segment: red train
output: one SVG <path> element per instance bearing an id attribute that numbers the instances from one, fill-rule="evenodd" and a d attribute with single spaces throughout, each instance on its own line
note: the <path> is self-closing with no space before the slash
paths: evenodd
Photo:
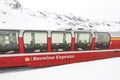
<path id="1" fill-rule="evenodd" d="M 79 30 L 66 30 L 52 31 L 32 30 L 0 30 L 0 68 L 9 67 L 22 66 L 31 67 L 50 66 L 64 64 L 79 62 L 86 61 L 101 59 L 116 57 L 120 57 L 120 32 L 103 32 Z"/>

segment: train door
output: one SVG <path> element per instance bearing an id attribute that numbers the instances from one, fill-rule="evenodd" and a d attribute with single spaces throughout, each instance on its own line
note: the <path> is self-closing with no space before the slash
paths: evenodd
<path id="1" fill-rule="evenodd" d="M 104 49 L 108 49 L 110 41 L 110 37 L 109 33 L 105 32 L 94 32 L 96 40 L 95 38 L 95 48 L 93 49 L 97 50 Z"/>
<path id="2" fill-rule="evenodd" d="M 92 41 L 92 34 L 89 32 L 75 32 L 75 45 L 74 50 L 77 51 L 86 50 L 90 50 L 91 49 Z"/>

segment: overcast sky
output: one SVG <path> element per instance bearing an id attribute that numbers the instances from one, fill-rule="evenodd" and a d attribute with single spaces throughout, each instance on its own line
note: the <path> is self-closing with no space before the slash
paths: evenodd
<path id="1" fill-rule="evenodd" d="M 69 13 L 73 13 L 75 15 L 85 18 L 93 19 L 94 21 L 94 19 L 107 20 L 120 20 L 120 0 L 18 0 L 23 6 L 23 7 L 35 10 L 39 10 L 51 12 Z"/>

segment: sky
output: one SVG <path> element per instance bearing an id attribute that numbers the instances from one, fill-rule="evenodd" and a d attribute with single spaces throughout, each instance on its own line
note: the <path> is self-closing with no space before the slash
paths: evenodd
<path id="1" fill-rule="evenodd" d="M 51 12 L 64 13 L 71 13 L 77 16 L 79 16 L 85 18 L 96 20 L 96 19 L 101 20 L 120 20 L 120 0 L 18 0 L 22 5 L 24 8 L 28 8 L 36 11 L 37 10 L 42 11 L 40 10 L 45 11 Z"/>

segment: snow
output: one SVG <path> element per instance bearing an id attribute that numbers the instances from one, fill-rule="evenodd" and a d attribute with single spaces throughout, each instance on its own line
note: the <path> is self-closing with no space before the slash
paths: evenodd
<path id="1" fill-rule="evenodd" d="M 0 80 L 26 80 L 24 79 L 31 80 L 120 80 L 120 75 L 119 77 L 120 72 L 120 68 L 119 70 L 120 64 L 120 58 L 113 58 L 109 59 L 99 60 L 86 62 L 76 63 L 70 64 L 57 66 L 49 67 L 35 68 L 31 69 L 20 67 L 21 68 L 16 68 L 0 69 Z"/>
<path id="2" fill-rule="evenodd" d="M 94 21 L 87 19 L 82 18 L 78 16 L 75 16 L 70 13 L 71 14 L 52 13 L 50 13 L 46 11 L 32 11 L 28 9 L 21 7 L 17 9 L 13 9 L 13 6 L 16 5 L 17 1 L 18 0 L 0 0 L 0 29 L 22 29 L 49 30 L 59 29 L 64 27 L 69 28 L 80 28 L 78 27 L 91 28 L 96 29 L 100 31 L 120 31 L 120 22 L 118 21 Z M 46 67 L 30 69 L 21 67 L 19 68 L 14 68 L 0 69 L 0 80 L 26 80 L 24 79 L 31 80 L 120 80 L 120 75 L 119 77 L 120 71 L 120 58 L 110 58 L 112 59 L 99 60 L 86 62 L 76 63 L 64 65 L 57 66 L 51 67 Z"/>
<path id="3" fill-rule="evenodd" d="M 81 27 L 93 29 L 97 29 L 99 31 L 120 31 L 120 22 L 118 21 L 102 21 L 94 20 L 94 21 L 89 19 L 85 19 L 79 16 L 76 16 L 71 13 L 52 13 L 45 11 L 33 11 L 29 9 L 23 8 L 21 4 L 16 0 L 0 0 L 0 29 L 26 29 L 43 30 L 55 30 L 63 27 L 66 28 L 70 27 L 75 28 L 81 28 Z M 14 7 L 19 3 L 21 6 L 17 5 L 20 7 L 16 8 Z"/>

